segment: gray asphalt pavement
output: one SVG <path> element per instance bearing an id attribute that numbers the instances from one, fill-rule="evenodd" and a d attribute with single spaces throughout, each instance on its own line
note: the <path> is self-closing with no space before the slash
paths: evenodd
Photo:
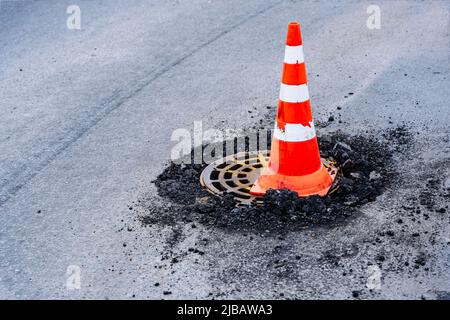
<path id="1" fill-rule="evenodd" d="M 385 241 L 381 249 L 369 246 L 379 230 L 391 228 L 399 207 L 431 176 L 448 182 L 450 176 L 449 109 L 449 1 L 375 1 L 381 10 L 381 28 L 373 30 L 366 28 L 367 8 L 374 1 L 224 1 L 220 0 L 200 1 L 99 1 L 2 1 L 0 7 L 0 298 L 212 298 L 276 298 L 280 296 L 302 298 L 352 298 L 357 290 L 360 298 L 437 298 L 450 296 L 450 222 L 447 214 L 407 226 L 412 232 L 416 228 L 425 235 L 417 242 L 400 235 Z M 141 225 L 132 207 L 142 198 L 154 196 L 156 190 L 151 182 L 163 169 L 170 157 L 172 131 L 178 128 L 193 129 L 193 121 L 203 121 L 204 128 L 239 128 L 251 126 L 255 120 L 247 111 L 254 108 L 261 117 L 277 101 L 287 22 L 298 19 L 301 23 L 313 110 L 316 121 L 325 121 L 340 105 L 342 123 L 333 122 L 322 131 L 379 132 L 405 123 L 414 129 L 415 139 L 413 157 L 400 165 L 404 174 L 402 186 L 387 192 L 375 202 L 364 207 L 362 215 L 344 226 L 331 229 L 318 228 L 288 235 L 282 240 L 265 237 L 250 241 L 244 236 L 205 228 L 188 226 L 176 231 L 182 234 L 174 249 L 181 252 L 204 237 L 210 239 L 203 256 L 188 256 L 180 263 L 171 266 L 160 259 L 174 231 L 167 227 Z M 368 265 L 379 253 L 382 249 L 388 260 L 382 270 L 382 287 L 369 292 L 366 287 Z M 400 262 L 425 250 L 432 255 L 426 268 L 408 271 L 398 269 Z M 282 270 L 268 268 L 274 258 L 272 247 L 282 245 L 281 260 L 300 254 L 303 258 Z M 67 7 L 74 4 L 81 8 L 81 30 L 67 29 Z M 68 266 L 81 270 L 80 289 L 68 287 Z M 341 259 L 339 268 L 324 261 L 322 256 L 331 250 Z"/>

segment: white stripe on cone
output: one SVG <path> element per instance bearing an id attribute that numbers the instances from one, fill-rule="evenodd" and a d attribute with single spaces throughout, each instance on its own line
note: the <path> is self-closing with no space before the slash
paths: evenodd
<path id="1" fill-rule="evenodd" d="M 280 92 L 280 100 L 287 102 L 293 103 L 302 102 L 309 100 L 309 93 L 308 88 L 306 84 L 300 85 L 288 85 L 281 83 Z"/>
<path id="2" fill-rule="evenodd" d="M 282 141 L 291 142 L 295 142 L 308 141 L 316 136 L 315 129 L 313 121 L 309 122 L 309 126 L 304 126 L 301 124 L 288 124 L 290 123 L 285 124 L 285 130 L 279 129 L 277 123 L 275 123 L 274 133 L 274 137 Z"/>
<path id="3" fill-rule="evenodd" d="M 291 64 L 299 64 L 304 62 L 303 47 L 302 45 L 296 46 L 289 46 L 287 44 L 285 50 L 284 63 Z"/>

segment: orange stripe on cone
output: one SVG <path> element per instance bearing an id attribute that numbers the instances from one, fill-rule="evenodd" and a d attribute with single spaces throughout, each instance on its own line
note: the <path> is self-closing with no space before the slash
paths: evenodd
<path id="1" fill-rule="evenodd" d="M 306 84 L 307 82 L 305 63 L 297 64 L 289 64 L 285 63 L 283 67 L 282 83 L 290 85 L 297 85 Z"/>
<path id="2" fill-rule="evenodd" d="M 297 192 L 300 196 L 317 195 L 325 195 L 331 186 L 334 178 L 328 171 L 321 162 L 317 138 L 315 134 L 307 84 L 306 69 L 303 60 L 303 51 L 300 24 L 292 21 L 288 26 L 286 45 L 285 62 L 283 66 L 282 83 L 280 90 L 280 96 L 269 165 L 261 171 L 260 175 L 250 191 L 254 195 L 263 195 L 268 189 L 289 189 Z"/>
<path id="3" fill-rule="evenodd" d="M 309 100 L 305 102 L 297 103 L 292 103 L 286 102 L 279 100 L 277 115 L 277 119 L 276 119 L 279 128 L 284 130 L 286 123 L 297 123 L 302 124 L 305 126 L 313 120 L 310 104 Z"/>
<path id="4" fill-rule="evenodd" d="M 301 176 L 310 174 L 320 169 L 321 164 L 318 146 L 317 142 L 317 138 L 314 138 L 308 141 L 292 142 L 281 141 L 277 139 L 273 139 L 271 150 L 271 158 L 269 162 L 269 168 L 276 170 L 278 174 L 290 176 Z M 291 161 L 302 154 L 310 156 L 303 158 L 301 164 L 296 161 Z M 281 166 L 278 164 L 284 164 Z M 276 159 L 276 161 L 272 160 Z"/>

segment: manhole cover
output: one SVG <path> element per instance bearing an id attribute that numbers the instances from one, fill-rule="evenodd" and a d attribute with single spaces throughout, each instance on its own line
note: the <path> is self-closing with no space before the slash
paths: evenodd
<path id="1" fill-rule="evenodd" d="M 206 167 L 202 173 L 200 179 L 201 184 L 214 194 L 220 195 L 227 192 L 233 195 L 238 203 L 243 204 L 249 204 L 262 201 L 262 197 L 256 197 L 250 194 L 250 189 L 258 177 L 261 169 L 265 166 L 268 161 L 270 152 L 266 150 L 264 151 L 242 152 L 217 160 Z"/>
<path id="2" fill-rule="evenodd" d="M 264 150 L 265 151 L 242 152 L 217 160 L 207 166 L 202 173 L 200 177 L 200 181 L 202 186 L 207 188 L 210 192 L 217 195 L 221 195 L 225 192 L 232 194 L 238 203 L 244 205 L 257 204 L 262 202 L 262 197 L 254 196 L 250 194 L 250 189 L 258 177 L 262 168 L 268 164 L 270 151 Z M 322 159 L 322 161 L 329 170 L 336 165 L 332 159 Z M 337 188 L 337 177 L 334 184 L 328 193 L 334 192 Z"/>

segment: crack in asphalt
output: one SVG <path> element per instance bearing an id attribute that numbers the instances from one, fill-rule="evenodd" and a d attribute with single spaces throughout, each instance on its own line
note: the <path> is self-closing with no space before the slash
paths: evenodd
<path id="1" fill-rule="evenodd" d="M 1 187 L 6 186 L 7 189 L 3 198 L 0 194 L 0 208 L 7 202 L 20 190 L 31 181 L 34 177 L 51 163 L 62 153 L 87 133 L 101 121 L 105 118 L 112 112 L 120 107 L 126 102 L 164 74 L 212 43 L 249 21 L 266 12 L 281 4 L 285 0 L 280 0 L 252 14 L 247 16 L 243 19 L 227 28 L 210 39 L 196 47 L 192 50 L 178 59 L 167 65 L 153 72 L 151 77 L 137 84 L 134 89 L 113 103 L 121 89 L 116 89 L 110 97 L 105 100 L 101 105 L 105 107 L 90 120 L 87 124 L 76 131 L 74 136 L 70 137 L 58 148 L 54 152 L 41 162 L 37 164 L 34 168 L 30 169 L 31 173 L 23 177 L 20 182 L 8 187 L 9 181 L 4 182 Z M 20 176 L 23 171 L 19 171 L 12 176 Z"/>

